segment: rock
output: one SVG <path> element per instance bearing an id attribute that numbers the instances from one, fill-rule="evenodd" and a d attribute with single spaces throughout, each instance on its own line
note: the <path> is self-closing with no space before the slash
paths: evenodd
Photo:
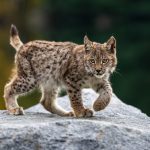
<path id="1" fill-rule="evenodd" d="M 6 111 L 0 111 L 0 150 L 52 150 L 150 150 L 150 119 L 147 115 L 143 113 L 138 109 L 129 105 L 125 104 L 121 101 L 114 95 L 113 96 L 111 102 L 105 110 L 98 112 L 96 112 L 92 118 L 79 118 L 81 119 L 62 117 L 49 113 L 39 104 L 30 108 L 26 110 L 26 114 L 23 116 L 14 116 L 8 115 Z M 91 107 L 93 102 L 98 95 L 90 89 L 83 89 L 83 96 L 84 102 L 86 106 Z M 70 109 L 69 101 L 67 96 L 58 98 L 58 103 L 68 110 Z"/>

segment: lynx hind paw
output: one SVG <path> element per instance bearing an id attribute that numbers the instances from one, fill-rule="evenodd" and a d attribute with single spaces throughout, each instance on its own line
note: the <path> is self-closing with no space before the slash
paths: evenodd
<path id="1" fill-rule="evenodd" d="M 65 116 L 70 117 L 74 117 L 75 116 L 73 112 L 71 110 L 69 113 L 68 111 L 65 115 Z"/>
<path id="2" fill-rule="evenodd" d="M 74 115 L 75 114 L 71 111 L 67 113 L 68 118 L 69 117 L 73 117 Z"/>
<path id="3" fill-rule="evenodd" d="M 23 108 L 21 107 L 17 107 L 19 108 L 13 108 L 15 109 L 8 110 L 10 115 L 24 115 L 25 114 Z"/>

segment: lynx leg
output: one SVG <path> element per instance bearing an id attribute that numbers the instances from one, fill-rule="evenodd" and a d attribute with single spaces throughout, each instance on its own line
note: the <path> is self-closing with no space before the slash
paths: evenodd
<path id="1" fill-rule="evenodd" d="M 79 83 L 80 81 L 76 82 L 72 82 L 74 81 L 69 79 L 69 78 L 70 77 L 66 78 L 67 91 L 68 93 L 71 105 L 71 106 L 73 109 L 74 113 L 76 117 L 92 117 L 93 115 L 93 111 L 87 108 L 84 108 L 83 101 L 82 103 L 81 90 L 80 83 Z"/>
<path id="2" fill-rule="evenodd" d="M 112 95 L 112 89 L 109 83 L 106 83 L 102 85 L 99 84 L 93 89 L 97 90 L 95 91 L 99 93 L 99 96 L 96 100 L 93 105 L 94 110 L 97 111 L 103 110 L 109 103 L 111 99 Z"/>
<path id="3" fill-rule="evenodd" d="M 87 108 L 84 108 L 81 97 L 81 93 L 78 91 L 69 89 L 68 92 L 72 108 L 73 108 L 75 116 L 78 117 L 92 117 L 93 115 L 93 111 Z"/>
<path id="4" fill-rule="evenodd" d="M 23 115 L 24 113 L 23 108 L 19 106 L 17 102 L 17 98 L 18 96 L 26 93 L 32 90 L 35 86 L 35 80 L 32 78 L 26 78 L 17 76 L 13 79 L 12 80 L 10 83 L 6 84 L 5 88 L 4 89 L 4 95 L 5 103 L 6 107 L 9 112 L 9 114 L 18 115 Z"/>
<path id="5" fill-rule="evenodd" d="M 56 103 L 57 93 L 58 93 L 58 89 L 56 88 L 50 89 L 52 88 L 43 88 L 42 86 L 42 97 L 40 101 L 42 105 L 43 105 L 46 110 L 52 113 L 57 114 L 61 116 L 73 116 L 73 113 L 72 112 L 68 112 L 66 111 Z"/>

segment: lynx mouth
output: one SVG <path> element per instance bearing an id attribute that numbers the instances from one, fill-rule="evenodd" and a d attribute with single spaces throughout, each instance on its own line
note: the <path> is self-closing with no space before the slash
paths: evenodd
<path id="1" fill-rule="evenodd" d="M 101 74 L 97 75 L 96 73 L 94 76 L 97 78 L 101 78 L 105 75 L 103 74 L 99 75 Z"/>

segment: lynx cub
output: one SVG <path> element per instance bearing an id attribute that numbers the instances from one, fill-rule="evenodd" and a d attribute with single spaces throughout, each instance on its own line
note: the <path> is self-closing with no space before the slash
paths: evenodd
<path id="1" fill-rule="evenodd" d="M 114 37 L 110 37 L 110 38 L 106 43 L 102 44 L 90 41 L 86 35 L 84 38 L 84 44 L 80 45 L 70 42 L 52 42 L 36 40 L 23 44 L 20 39 L 18 33 L 17 28 L 12 24 L 10 32 L 10 43 L 16 50 L 15 62 L 16 66 L 16 73 L 8 84 L 6 84 L 4 91 L 4 95 L 6 107 L 10 114 L 19 115 L 24 114 L 23 108 L 17 104 L 17 96 L 22 95 L 31 91 L 37 87 L 41 89 L 42 93 L 42 97 L 40 101 L 44 108 L 50 112 L 63 116 L 88 117 L 93 116 L 93 111 L 83 106 L 81 95 L 81 89 L 88 86 L 92 88 L 99 93 L 99 96 L 93 104 L 93 108 L 95 111 L 99 111 L 105 108 L 109 104 L 112 94 L 112 90 L 111 86 L 109 82 L 109 78 L 110 74 L 114 71 L 117 63 L 116 54 L 116 41 Z M 69 96 L 71 105 L 74 111 L 68 112 L 66 111 L 56 104 L 56 99 L 58 87 L 64 85 Z"/>

